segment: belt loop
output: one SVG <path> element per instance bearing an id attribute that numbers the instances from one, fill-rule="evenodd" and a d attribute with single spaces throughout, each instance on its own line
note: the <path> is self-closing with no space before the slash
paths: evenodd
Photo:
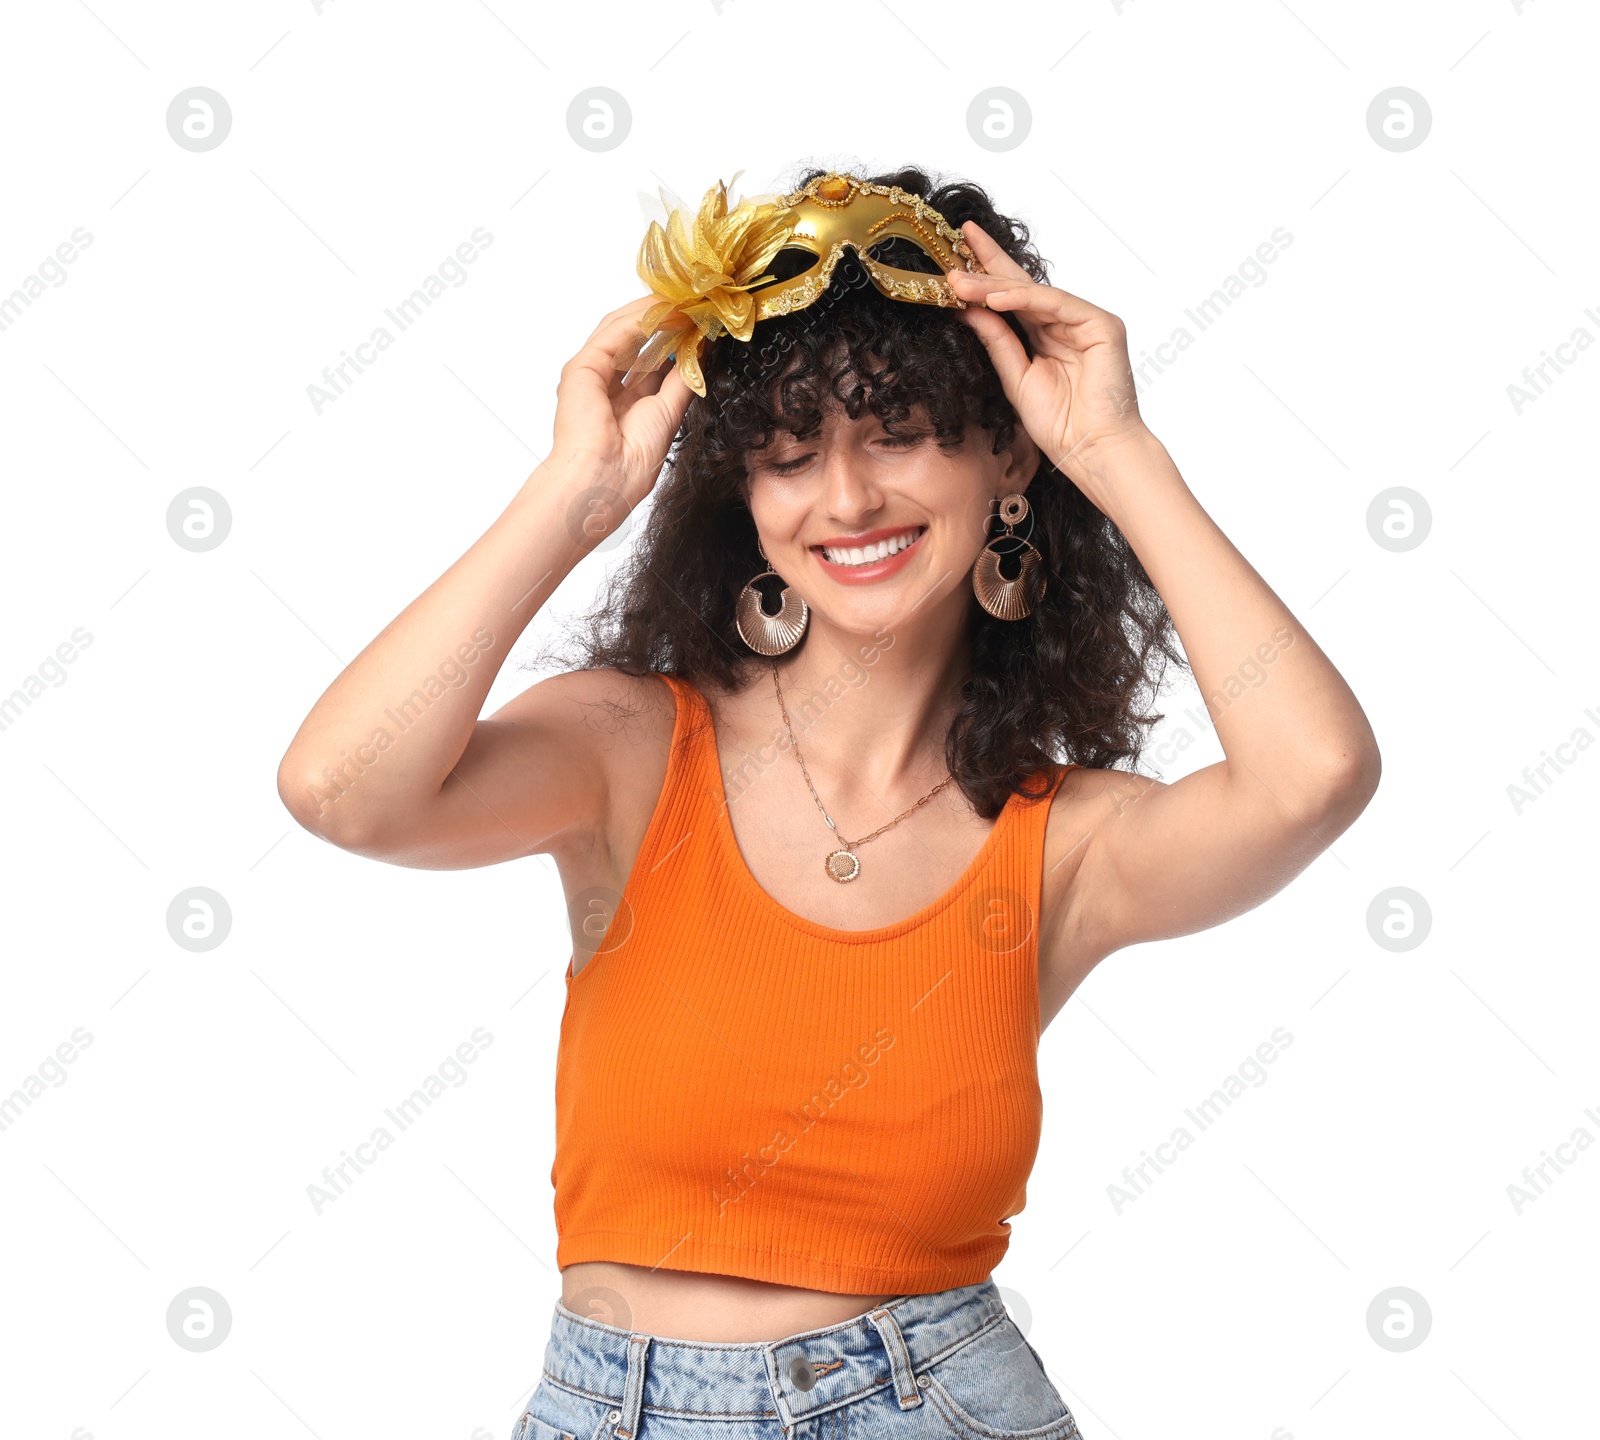
<path id="1" fill-rule="evenodd" d="M 621 1405 L 621 1417 L 613 1432 L 620 1440 L 632 1440 L 637 1432 L 642 1403 L 646 1366 L 646 1355 L 652 1339 L 650 1334 L 631 1334 L 628 1339 L 628 1368 L 623 1399 Z"/>
<path id="2" fill-rule="evenodd" d="M 868 1313 L 867 1319 L 878 1333 L 888 1354 L 898 1399 L 902 1410 L 914 1408 L 922 1403 L 923 1398 L 913 1373 L 911 1357 L 898 1323 L 886 1307 Z"/>

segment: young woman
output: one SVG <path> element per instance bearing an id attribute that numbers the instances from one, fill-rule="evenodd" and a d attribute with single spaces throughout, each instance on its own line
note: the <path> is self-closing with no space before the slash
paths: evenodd
<path id="1" fill-rule="evenodd" d="M 1122 321 L 1048 280 L 1025 226 L 996 212 L 983 190 L 906 170 L 866 181 L 814 172 L 774 211 L 707 201 L 694 230 L 653 231 L 640 270 L 658 291 L 610 312 L 561 372 L 552 449 L 492 527 L 363 651 L 314 706 L 282 760 L 279 791 L 299 822 L 341 848 L 401 865 L 455 869 L 548 852 L 558 863 L 574 936 L 557 1067 L 556 1212 L 562 1285 L 540 1383 L 517 1424 L 517 1438 L 790 1440 L 793 1426 L 911 1440 L 1067 1440 L 1077 1425 L 987 1278 L 1005 1247 L 1039 1143 L 1038 1036 L 1096 963 L 1121 947 L 1210 927 L 1263 902 L 1306 866 L 1362 812 L 1379 779 L 1379 752 L 1358 701 L 1313 639 L 1205 512 L 1139 414 Z M 654 490 L 653 505 L 570 667 L 480 719 L 482 700 L 519 634 L 576 563 Z M 1226 757 L 1168 785 L 1132 773 L 1175 627 Z M 360 742 L 381 758 L 354 775 L 332 760 Z M 418 687 L 443 658 L 460 657 L 460 684 Z M 855 235 L 817 269 L 827 233 Z M 757 324 L 763 286 L 788 288 Z"/>

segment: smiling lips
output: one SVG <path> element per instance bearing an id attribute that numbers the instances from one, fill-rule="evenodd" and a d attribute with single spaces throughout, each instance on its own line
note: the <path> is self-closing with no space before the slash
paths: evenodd
<path id="1" fill-rule="evenodd" d="M 899 531 L 883 534 L 878 538 L 854 545 L 821 545 L 813 548 L 831 568 L 854 570 L 876 570 L 882 563 L 913 546 L 925 530 L 926 526 L 913 526 Z"/>

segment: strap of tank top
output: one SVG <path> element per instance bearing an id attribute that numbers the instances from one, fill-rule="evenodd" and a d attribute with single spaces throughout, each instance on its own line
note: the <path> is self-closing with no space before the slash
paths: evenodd
<path id="1" fill-rule="evenodd" d="M 674 730 L 675 762 L 679 764 L 685 782 L 721 773 L 709 704 L 700 691 L 689 679 L 664 673 L 660 676 L 672 688 L 676 701 L 676 710 Z M 714 801 L 718 792 L 712 787 L 710 796 Z"/>
<path id="2" fill-rule="evenodd" d="M 688 727 L 693 718 L 692 692 L 683 680 L 672 675 L 656 672 L 667 685 L 674 699 L 674 717 L 667 764 L 659 794 L 634 864 L 635 871 L 642 873 L 653 867 L 658 858 L 657 852 L 663 844 L 674 843 L 655 833 L 657 814 L 674 804 L 677 790 L 691 782 L 696 770 L 696 759 Z"/>
<path id="3" fill-rule="evenodd" d="M 1042 860 L 1045 835 L 1052 803 L 1067 773 L 1077 767 L 1070 763 L 1056 763 L 1054 775 L 1045 793 L 1035 801 L 1018 800 L 1015 807 L 1019 812 L 1017 819 L 1030 851 L 1033 855 Z"/>

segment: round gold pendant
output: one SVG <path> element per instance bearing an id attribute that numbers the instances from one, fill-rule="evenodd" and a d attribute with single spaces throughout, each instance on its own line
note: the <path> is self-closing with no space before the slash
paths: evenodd
<path id="1" fill-rule="evenodd" d="M 860 872 L 860 864 L 858 859 L 849 849 L 839 849 L 829 854 L 824 861 L 826 871 L 831 878 L 840 883 L 847 883 L 857 877 Z"/>

